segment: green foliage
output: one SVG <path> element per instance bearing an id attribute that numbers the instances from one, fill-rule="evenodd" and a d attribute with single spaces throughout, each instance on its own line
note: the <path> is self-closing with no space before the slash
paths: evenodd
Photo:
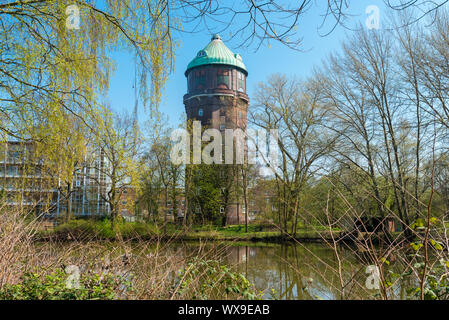
<path id="1" fill-rule="evenodd" d="M 70 288 L 67 284 L 68 275 L 61 269 L 45 275 L 38 272 L 33 272 L 25 273 L 20 284 L 10 285 L 8 284 L 0 288 L 0 300 L 86 300 L 93 299 L 110 300 L 119 298 L 118 293 L 125 288 L 130 289 L 131 284 L 122 277 L 109 274 L 85 273 L 80 275 L 78 288 Z"/>
<path id="2" fill-rule="evenodd" d="M 424 229 L 425 227 L 423 219 L 419 218 L 413 223 L 412 223 L 410 227 L 415 230 L 420 231 Z"/>
<path id="3" fill-rule="evenodd" d="M 424 288 L 424 300 L 445 300 L 449 299 L 449 282 L 447 270 L 449 269 L 449 261 L 444 259 L 440 259 L 437 263 L 432 266 L 427 272 L 426 277 L 426 282 Z M 418 298 L 421 296 L 421 288 L 414 286 L 407 290 L 408 296 Z M 414 268 L 421 274 L 422 274 L 424 266 L 423 262 L 415 263 Z"/>
<path id="4" fill-rule="evenodd" d="M 184 269 L 179 270 L 178 274 L 177 293 L 179 295 L 189 294 L 189 290 L 193 290 L 191 299 L 213 299 L 216 295 L 230 299 L 241 298 L 251 300 L 259 298 L 262 294 L 256 292 L 253 285 L 249 281 L 242 273 L 235 272 L 228 267 L 220 264 L 218 260 L 205 260 L 195 257 L 189 262 Z"/>
<path id="5" fill-rule="evenodd" d="M 194 212 L 196 211 L 196 207 L 200 206 L 200 214 L 195 214 L 196 221 L 201 222 L 206 221 L 211 222 L 217 225 L 222 225 L 223 223 L 224 215 L 220 213 L 220 207 L 223 201 L 222 198 L 221 187 L 223 186 L 224 180 L 218 178 L 222 169 L 219 165 L 206 165 L 202 164 L 194 167 L 192 170 L 193 174 L 193 189 L 190 196 L 193 200 Z"/>
<path id="6" fill-rule="evenodd" d="M 79 219 L 73 219 L 66 223 L 58 226 L 52 231 L 50 231 L 50 235 L 66 237 L 68 235 L 73 238 L 79 239 L 80 238 L 90 238 L 113 239 L 119 234 L 125 238 L 129 238 L 150 237 L 158 235 L 162 232 L 160 230 L 156 225 L 142 222 L 127 222 L 119 219 L 112 225 L 109 219 L 105 219 L 100 221 Z"/>
<path id="7" fill-rule="evenodd" d="M 425 257 L 424 257 L 418 252 L 425 245 L 425 241 L 421 235 L 415 241 L 410 243 L 410 245 L 414 252 L 411 256 L 417 259 L 413 266 L 414 271 L 422 278 L 424 273 L 425 273 L 423 289 L 424 291 L 424 299 L 428 300 L 447 299 L 449 298 L 449 283 L 448 276 L 449 262 L 446 258 L 441 258 L 435 263 L 426 263 Z M 439 226 L 440 221 L 435 217 L 430 217 L 428 222 L 421 218 L 416 219 L 411 225 L 411 228 L 422 234 L 428 228 L 433 229 Z M 434 240 L 429 236 L 428 241 L 429 243 L 428 247 L 436 251 L 434 252 L 441 252 L 443 249 L 443 244 L 439 241 Z M 410 297 L 420 298 L 422 295 L 421 286 L 413 286 L 408 288 L 407 292 Z M 412 270 L 411 269 L 410 271 L 399 276 L 403 277 L 412 275 Z"/>
<path id="8" fill-rule="evenodd" d="M 252 224 L 248 226 L 248 233 L 245 232 L 245 225 L 230 225 L 222 227 L 212 226 L 214 225 L 196 226 L 194 227 L 193 232 L 187 233 L 187 238 L 192 239 L 198 239 L 202 238 L 204 239 L 225 240 L 238 239 L 243 240 L 247 239 L 253 241 L 272 241 L 276 242 L 289 240 L 293 240 L 293 238 L 282 234 L 276 227 L 269 225 Z M 321 239 L 324 237 L 330 240 L 331 232 L 335 235 L 340 234 L 340 229 L 334 227 L 331 231 L 324 226 L 310 226 L 306 228 L 304 227 L 298 229 L 296 236 L 297 239 Z"/>
<path id="9" fill-rule="evenodd" d="M 410 245 L 414 251 L 418 251 L 419 249 L 419 248 L 423 247 L 422 243 L 418 241 L 416 242 L 411 242 Z"/>
<path id="10" fill-rule="evenodd" d="M 189 230 L 184 229 L 174 224 L 169 223 L 165 225 L 160 226 L 152 222 L 128 222 L 121 220 L 117 220 L 113 226 L 108 219 L 101 220 L 83 219 L 73 219 L 68 222 L 58 226 L 53 230 L 40 232 L 43 237 L 52 236 L 61 238 L 88 239 L 115 239 L 119 235 L 126 239 L 146 239 L 164 235 L 177 236 L 187 240 L 211 239 L 218 240 L 236 240 L 234 239 L 257 241 L 279 241 L 292 240 L 292 238 L 283 236 L 275 227 L 268 225 L 262 225 L 254 224 L 248 225 L 248 232 L 245 232 L 245 225 L 231 225 L 220 227 L 211 224 L 194 226 Z M 320 239 L 323 235 L 326 239 L 330 237 L 330 230 L 321 226 L 314 226 L 312 227 L 299 229 L 296 236 L 299 239 Z M 341 231 L 335 227 L 331 232 L 336 235 Z"/>
<path id="11" fill-rule="evenodd" d="M 216 231 L 231 235 L 234 234 L 240 234 L 245 232 L 245 225 L 241 224 L 243 225 L 228 225 L 220 227 L 219 227 L 212 225 L 197 226 L 195 229 L 197 231 Z M 256 232 L 260 232 L 264 230 L 264 226 L 260 225 L 251 224 L 249 225 L 248 226 L 248 231 L 249 233 Z"/>
<path id="12" fill-rule="evenodd" d="M 59 127 L 60 117 L 66 114 L 74 114 L 85 119 L 89 118 L 88 114 L 95 109 L 98 96 L 108 90 L 110 75 L 114 68 L 109 52 L 115 49 L 127 49 L 135 52 L 137 57 L 136 65 L 139 76 L 139 96 L 146 105 L 157 105 L 161 99 L 162 89 L 174 58 L 173 51 L 176 46 L 171 39 L 169 26 L 180 27 L 179 22 L 169 17 L 165 2 L 129 0 L 123 1 L 89 1 L 83 0 L 74 2 L 79 10 L 80 22 L 79 28 L 71 29 L 66 26 L 66 20 L 73 18 L 66 13 L 67 7 L 71 4 L 64 0 L 47 0 L 45 1 L 9 1 L 0 5 L 2 24 L 0 28 L 0 51 L 2 55 L 0 67 L 4 72 L 0 76 L 3 85 L 0 90 L 4 103 L 0 108 L 1 112 L 7 114 L 11 123 L 1 123 L 0 128 L 2 133 L 7 132 L 23 137 L 45 136 L 54 126 Z M 148 88 L 148 78 L 152 79 Z M 15 61 L 13 65 L 7 61 Z"/>

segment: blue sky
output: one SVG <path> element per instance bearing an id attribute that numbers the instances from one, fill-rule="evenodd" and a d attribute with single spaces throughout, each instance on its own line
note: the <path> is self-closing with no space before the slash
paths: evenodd
<path id="1" fill-rule="evenodd" d="M 236 49 L 238 42 L 227 41 L 226 33 L 221 34 L 224 42 L 234 53 L 240 53 L 249 73 L 247 80 L 247 92 L 250 98 L 250 106 L 252 94 L 258 82 L 266 80 L 270 74 L 277 73 L 300 77 L 307 77 L 312 72 L 314 66 L 318 66 L 327 55 L 339 49 L 341 42 L 353 32 L 338 26 L 331 34 L 324 37 L 319 35 L 329 30 L 326 26 L 320 29 L 324 7 L 311 7 L 298 25 L 298 31 L 303 38 L 302 51 L 296 51 L 288 48 L 279 43 L 271 42 L 269 48 L 266 44 L 256 51 L 256 47 L 242 48 Z M 180 42 L 180 47 L 176 50 L 175 67 L 167 82 L 162 103 L 159 110 L 167 115 L 170 126 L 176 126 L 181 122 L 181 117 L 184 112 L 184 107 L 182 99 L 187 87 L 184 72 L 188 64 L 195 56 L 197 52 L 209 43 L 211 35 L 208 31 L 202 33 L 181 33 L 175 35 Z M 126 110 L 131 113 L 135 103 L 135 95 L 133 87 L 134 79 L 134 59 L 132 54 L 117 52 L 112 55 L 117 67 L 111 79 L 109 92 L 106 98 L 114 110 L 120 113 Z M 380 24 L 382 28 L 383 8 L 383 0 L 360 0 L 351 2 L 350 13 L 354 15 L 348 23 L 354 26 L 360 23 L 365 27 L 365 21 L 368 16 L 365 12 L 366 7 L 370 5 L 377 5 L 380 9 Z M 139 121 L 142 125 L 148 118 L 148 113 L 139 106 Z M 317 0 L 324 5 L 327 1 Z"/>

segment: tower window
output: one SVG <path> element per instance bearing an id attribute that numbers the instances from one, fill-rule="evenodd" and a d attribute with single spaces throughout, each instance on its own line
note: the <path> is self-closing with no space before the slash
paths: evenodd
<path id="1" fill-rule="evenodd" d="M 206 74 L 205 70 L 197 70 L 195 73 L 195 86 L 197 90 L 204 89 L 206 84 Z"/>
<path id="2" fill-rule="evenodd" d="M 188 90 L 190 91 L 194 89 L 195 87 L 195 82 L 194 84 L 195 78 L 195 77 L 194 73 L 189 73 L 188 78 Z"/>
<path id="3" fill-rule="evenodd" d="M 238 76 L 238 91 L 244 92 L 245 90 L 245 83 L 244 74 L 241 72 L 237 72 Z"/>
<path id="4" fill-rule="evenodd" d="M 225 130 L 225 124 L 220 124 L 220 129 L 221 131 Z"/>
<path id="5" fill-rule="evenodd" d="M 219 88 L 223 88 L 228 89 L 229 87 L 229 69 L 224 69 L 220 68 L 217 72 L 217 87 Z"/>
<path id="6" fill-rule="evenodd" d="M 198 116 L 202 117 L 203 115 L 203 110 L 201 107 L 198 111 Z"/>

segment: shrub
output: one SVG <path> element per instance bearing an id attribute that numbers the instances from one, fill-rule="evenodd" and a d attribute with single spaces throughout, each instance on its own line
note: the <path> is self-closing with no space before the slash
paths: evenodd
<path id="1" fill-rule="evenodd" d="M 76 239 L 90 239 L 94 238 L 107 239 L 115 239 L 116 235 L 119 234 L 126 238 L 143 237 L 151 237 L 160 234 L 160 231 L 156 225 L 139 222 L 129 222 L 117 220 L 113 228 L 109 219 L 105 219 L 100 221 L 96 220 L 74 219 L 58 226 L 51 232 L 48 234 L 63 237 L 69 236 Z"/>
<path id="2" fill-rule="evenodd" d="M 53 272 L 45 275 L 39 272 L 30 272 L 23 274 L 21 283 L 12 285 L 8 284 L 4 285 L 0 290 L 0 300 L 78 300 L 95 299 L 108 300 L 117 299 L 121 291 L 130 289 L 130 283 L 122 277 L 111 274 L 86 273 L 79 276 L 79 286 L 73 287 L 67 285 L 68 275 L 60 268 Z"/>
<path id="3" fill-rule="evenodd" d="M 222 265 L 216 260 L 206 260 L 195 257 L 187 263 L 186 267 L 178 271 L 178 281 L 176 286 L 177 290 L 176 293 L 184 298 L 197 299 L 208 299 L 221 298 L 234 299 L 238 298 L 252 300 L 260 297 L 254 287 L 244 275 L 240 273 L 232 271 L 229 267 Z"/>

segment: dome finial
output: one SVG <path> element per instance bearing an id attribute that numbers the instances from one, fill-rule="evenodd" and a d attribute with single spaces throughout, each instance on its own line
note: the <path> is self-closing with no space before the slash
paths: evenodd
<path id="1" fill-rule="evenodd" d="M 221 38 L 219 34 L 213 34 L 211 41 L 212 40 L 221 40 Z"/>

